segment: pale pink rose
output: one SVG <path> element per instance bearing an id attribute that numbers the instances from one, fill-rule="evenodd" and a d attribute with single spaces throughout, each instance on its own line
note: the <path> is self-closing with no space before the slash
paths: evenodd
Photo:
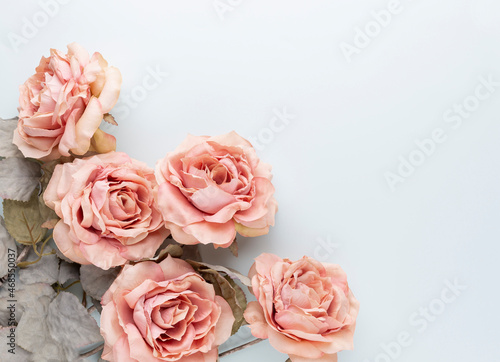
<path id="1" fill-rule="evenodd" d="M 213 244 L 217 247 L 228 247 L 233 241 L 237 232 L 244 236 L 258 236 L 268 233 L 270 226 L 274 225 L 274 219 L 278 204 L 273 197 L 274 188 L 271 182 L 271 167 L 259 160 L 252 145 L 235 132 L 213 137 L 189 135 L 180 146 L 157 163 L 155 172 L 159 186 L 158 206 L 175 240 L 183 244 Z"/>
<path id="2" fill-rule="evenodd" d="M 245 319 L 250 325 L 252 333 L 257 338 L 267 339 L 275 349 L 290 356 L 292 362 L 320 361 L 325 362 L 337 361 L 336 352 L 353 348 L 353 337 L 359 305 L 348 286 L 346 275 L 338 265 L 322 263 L 306 256 L 295 262 L 265 253 L 257 257 L 249 273 L 252 283 L 253 292 L 258 300 L 249 303 L 244 314 Z"/>
<path id="3" fill-rule="evenodd" d="M 154 199 L 157 186 L 153 171 L 146 165 L 129 157 L 126 153 L 110 152 L 57 165 L 42 198 L 48 207 L 52 208 L 61 219 L 54 228 L 53 237 L 60 251 L 68 258 L 81 264 L 93 264 L 103 269 L 124 264 L 128 261 L 134 261 L 152 257 L 170 232 L 165 228 L 160 212 L 155 208 Z"/>
<path id="4" fill-rule="evenodd" d="M 36 72 L 20 88 L 19 123 L 13 141 L 25 156 L 38 159 L 49 160 L 72 154 L 83 155 L 92 147 L 96 152 L 107 152 L 115 149 L 116 138 L 98 129 L 104 114 L 109 112 L 118 100 L 121 83 L 121 74 L 117 68 L 110 67 L 99 52 L 90 57 L 87 51 L 75 42 L 68 46 L 68 55 L 52 48 L 50 58 L 42 57 Z M 94 134 L 100 137 L 98 142 L 93 138 Z"/>
<path id="5" fill-rule="evenodd" d="M 169 256 L 159 264 L 149 261 L 139 263 L 133 266 L 127 265 L 102 298 L 101 330 L 105 343 L 102 358 L 109 361 L 125 362 L 134 361 L 145 362 L 162 361 L 201 362 L 217 362 L 218 352 L 217 347 L 230 337 L 234 318 L 229 304 L 221 297 L 216 295 L 213 286 L 205 281 L 187 262 Z"/>

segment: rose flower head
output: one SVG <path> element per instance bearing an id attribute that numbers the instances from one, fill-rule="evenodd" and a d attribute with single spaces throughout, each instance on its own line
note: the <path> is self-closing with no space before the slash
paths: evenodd
<path id="1" fill-rule="evenodd" d="M 77 43 L 68 44 L 68 54 L 52 49 L 49 58 L 42 57 L 36 71 L 20 88 L 20 101 L 18 126 L 14 134 L 13 142 L 25 156 L 46 161 L 65 156 L 85 154 L 91 147 L 95 151 L 102 153 L 114 150 L 116 142 L 114 137 L 98 129 L 104 115 L 109 112 L 118 100 L 122 78 L 118 68 L 110 67 L 100 53 L 94 53 L 91 58 L 87 51 Z"/>
<path id="2" fill-rule="evenodd" d="M 359 305 L 348 286 L 346 275 L 338 265 L 322 263 L 308 257 L 293 262 L 287 259 L 282 259 L 275 255 L 265 253 L 257 257 L 249 273 L 252 283 L 252 289 L 257 301 L 250 302 L 243 316 L 249 324 L 253 335 L 258 338 L 269 339 L 270 344 L 280 352 L 288 354 L 292 362 L 307 362 L 316 361 L 326 362 L 337 361 L 336 352 L 353 348 L 353 337 Z"/>
<path id="3" fill-rule="evenodd" d="M 134 265 L 127 264 L 102 298 L 101 330 L 105 343 L 102 358 L 109 361 L 126 362 L 178 361 L 183 362 L 216 362 L 218 358 L 218 346 L 227 340 L 230 336 L 234 318 L 229 304 L 221 297 L 216 295 L 213 286 L 205 281 L 187 262 L 169 256 L 159 264 L 151 261 L 142 262 Z"/>
<path id="4" fill-rule="evenodd" d="M 158 199 L 158 206 L 175 240 L 183 244 L 213 244 L 217 247 L 228 247 L 233 242 L 237 232 L 244 236 L 258 236 L 268 233 L 270 226 L 274 225 L 274 219 L 278 204 L 273 197 L 274 188 L 271 182 L 271 167 L 259 160 L 252 145 L 235 132 L 213 137 L 203 136 L 188 136 L 180 146 L 157 163 L 155 172 L 159 186 Z"/>
<path id="5" fill-rule="evenodd" d="M 60 218 L 54 229 L 53 238 L 61 252 L 70 259 L 81 264 L 93 264 L 103 269 L 125 264 L 128 261 L 134 261 L 152 257 L 170 232 L 165 228 L 160 212 L 156 209 L 154 201 L 157 186 L 153 170 L 146 165 L 129 157 L 126 153 L 110 152 L 57 165 L 43 196 L 46 205 L 54 210 Z"/>

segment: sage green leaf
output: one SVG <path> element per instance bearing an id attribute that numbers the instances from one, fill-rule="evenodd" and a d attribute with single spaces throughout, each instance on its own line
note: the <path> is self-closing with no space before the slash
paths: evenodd
<path id="1" fill-rule="evenodd" d="M 0 215 L 0 278 L 7 275 L 9 269 L 8 263 L 9 265 L 9 255 L 14 255 L 13 258 L 17 258 L 17 247 L 14 240 L 7 230 L 5 226 L 4 218 Z"/>
<path id="2" fill-rule="evenodd" d="M 39 184 L 41 173 L 41 167 L 39 163 L 23 158 L 7 158 L 0 161 L 0 197 L 4 199 L 8 199 L 20 201 L 28 201 L 34 190 Z"/>
<path id="3" fill-rule="evenodd" d="M 5 222 L 8 231 L 17 242 L 24 245 L 33 245 L 44 239 L 47 229 L 42 227 L 43 219 L 40 213 L 38 197 L 36 190 L 32 195 L 28 202 L 24 202 L 12 200 L 3 200 L 3 207 Z"/>
<path id="4" fill-rule="evenodd" d="M 16 117 L 11 119 L 4 119 L 0 118 L 0 157 L 17 157 L 22 158 L 23 154 L 19 150 L 17 146 L 12 143 L 13 139 L 14 132 L 17 127 L 18 122 L 18 118 Z"/>

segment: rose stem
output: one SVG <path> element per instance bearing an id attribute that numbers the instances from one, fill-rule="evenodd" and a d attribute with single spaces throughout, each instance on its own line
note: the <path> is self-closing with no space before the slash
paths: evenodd
<path id="1" fill-rule="evenodd" d="M 31 245 L 26 245 L 28 246 L 25 246 L 19 255 L 16 261 L 16 265 L 17 264 L 23 261 L 27 255 L 30 249 L 31 249 Z"/>
<path id="2" fill-rule="evenodd" d="M 104 344 L 102 344 L 92 350 L 84 354 L 79 355 L 79 357 L 82 359 L 91 356 L 100 351 L 104 348 Z"/>
<path id="3" fill-rule="evenodd" d="M 254 340 L 237 347 L 231 349 L 220 354 L 219 353 L 219 357 L 223 357 L 234 353 L 239 351 L 263 341 L 263 339 L 256 339 Z"/>

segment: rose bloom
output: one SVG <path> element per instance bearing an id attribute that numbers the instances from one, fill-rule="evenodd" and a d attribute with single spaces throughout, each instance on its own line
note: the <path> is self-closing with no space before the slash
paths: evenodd
<path id="1" fill-rule="evenodd" d="M 149 261 L 139 263 L 133 266 L 127 265 L 102 298 L 101 330 L 105 343 L 102 359 L 121 362 L 136 361 L 145 362 L 154 361 L 217 362 L 218 352 L 217 347 L 230 337 L 234 318 L 230 306 L 222 297 L 215 295 L 213 286 L 205 281 L 187 262 L 169 256 L 159 264 Z"/>
<path id="2" fill-rule="evenodd" d="M 111 152 L 82 159 L 76 159 L 72 162 L 61 164 L 56 166 L 43 197 L 48 207 L 52 208 L 61 219 L 54 228 L 53 237 L 58 247 L 66 257 L 81 264 L 93 264 L 103 269 L 124 264 L 130 260 L 135 261 L 153 256 L 162 243 L 169 234 L 159 212 L 154 205 L 156 183 L 153 170 L 146 165 L 129 157 L 126 153 Z"/>
<path id="3" fill-rule="evenodd" d="M 258 236 L 268 233 L 270 225 L 274 225 L 274 217 L 277 210 L 277 203 L 273 196 L 274 188 L 271 182 L 271 167 L 259 160 L 251 144 L 234 132 L 214 137 L 189 135 L 180 146 L 157 163 L 155 172 L 159 186 L 158 206 L 175 240 L 183 244 L 211 243 L 216 246 L 227 247 L 231 245 L 237 232 L 244 236 Z"/>
<path id="4" fill-rule="evenodd" d="M 105 113 L 109 112 L 118 100 L 121 83 L 121 74 L 117 68 L 110 67 L 99 52 L 90 57 L 87 51 L 75 42 L 68 46 L 68 55 L 52 48 L 50 58 L 43 57 L 35 72 L 20 88 L 18 128 L 14 133 L 13 141 L 25 156 L 38 159 L 49 160 L 64 156 L 85 154 L 91 146 L 100 153 L 115 150 L 115 138 L 98 129 Z"/>
<path id="5" fill-rule="evenodd" d="M 336 353 L 341 350 L 352 349 L 356 318 L 359 310 L 359 304 L 348 287 L 346 275 L 338 265 L 322 263 L 306 256 L 295 262 L 265 253 L 257 257 L 249 273 L 252 283 L 253 292 L 258 300 L 249 303 L 244 314 L 245 319 L 250 325 L 252 334 L 256 337 L 264 339 L 268 338 L 272 346 L 280 352 L 288 354 L 292 362 L 320 361 L 325 362 L 337 361 Z"/>

